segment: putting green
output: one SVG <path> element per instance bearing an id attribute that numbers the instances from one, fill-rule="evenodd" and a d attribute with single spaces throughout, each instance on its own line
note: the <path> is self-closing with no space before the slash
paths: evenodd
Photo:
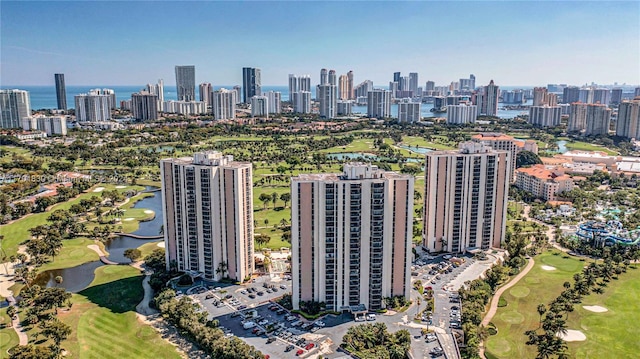
<path id="1" fill-rule="evenodd" d="M 523 322 L 524 320 L 524 316 L 518 312 L 512 311 L 508 311 L 510 312 L 505 312 L 500 314 L 500 318 L 504 321 L 508 323 L 515 324 L 519 324 Z"/>
<path id="2" fill-rule="evenodd" d="M 522 298 L 528 296 L 530 292 L 530 289 L 527 287 L 517 286 L 510 289 L 509 293 L 513 296 L 518 298 Z"/>

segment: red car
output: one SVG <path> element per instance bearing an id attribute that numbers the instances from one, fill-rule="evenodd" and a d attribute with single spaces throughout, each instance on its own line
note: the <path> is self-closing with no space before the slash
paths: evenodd
<path id="1" fill-rule="evenodd" d="M 310 343 L 306 345 L 305 348 L 306 350 L 310 350 L 315 346 L 314 343 Z"/>
<path id="2" fill-rule="evenodd" d="M 301 349 L 296 352 L 296 356 L 299 356 L 303 354 L 305 352 Z"/>
<path id="3" fill-rule="evenodd" d="M 264 359 L 270 359 L 270 354 L 269 356 L 268 354 L 264 356 Z"/>

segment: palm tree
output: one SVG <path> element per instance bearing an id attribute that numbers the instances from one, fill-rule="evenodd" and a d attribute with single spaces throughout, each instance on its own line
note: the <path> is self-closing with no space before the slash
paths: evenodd
<path id="1" fill-rule="evenodd" d="M 220 276 L 224 277 L 228 267 L 227 263 L 225 261 L 221 261 L 215 271 L 216 273 L 222 275 Z"/>
<path id="2" fill-rule="evenodd" d="M 542 315 L 544 315 L 546 313 L 547 309 L 545 305 L 543 304 L 539 304 L 537 307 L 537 311 L 539 315 L 540 328 L 542 325 Z"/>

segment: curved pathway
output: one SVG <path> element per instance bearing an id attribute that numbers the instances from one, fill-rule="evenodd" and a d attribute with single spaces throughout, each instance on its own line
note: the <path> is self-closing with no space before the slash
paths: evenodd
<path id="1" fill-rule="evenodd" d="M 21 324 L 18 316 L 17 313 L 14 319 L 13 317 L 12 324 L 13 328 L 17 335 L 18 335 L 19 341 L 19 345 L 23 346 L 28 344 L 28 337 Z"/>
<path id="2" fill-rule="evenodd" d="M 100 261 L 105 264 L 108 265 L 121 265 L 130 264 L 128 263 L 122 263 L 116 262 L 109 260 L 105 253 L 101 250 L 99 246 L 95 244 L 91 245 L 86 246 L 92 250 L 96 252 L 99 256 Z"/>
<path id="3" fill-rule="evenodd" d="M 480 324 L 486 328 L 495 315 L 497 311 L 499 300 L 503 293 L 515 285 L 532 269 L 535 264 L 534 258 L 530 258 L 528 263 L 523 270 L 510 281 L 506 284 L 497 290 L 492 298 L 489 309 L 487 313 Z M 479 348 L 479 354 L 481 358 L 485 358 L 485 349 L 484 342 L 482 342 Z"/>
<path id="4" fill-rule="evenodd" d="M 535 263 L 534 259 L 530 258 L 528 263 L 519 274 L 515 276 L 512 280 L 497 290 L 492 298 L 489 310 L 483 319 L 480 325 L 487 326 L 495 315 L 497 310 L 498 306 L 499 299 L 504 292 L 512 287 L 518 283 L 520 279 L 524 277 L 533 267 Z"/>
<path id="5" fill-rule="evenodd" d="M 142 284 L 144 291 L 144 296 L 142 300 L 136 307 L 136 312 L 146 316 L 152 315 L 157 313 L 156 310 L 149 307 L 149 303 L 153 298 L 153 289 L 150 287 L 149 282 L 151 274 L 146 274 Z"/>

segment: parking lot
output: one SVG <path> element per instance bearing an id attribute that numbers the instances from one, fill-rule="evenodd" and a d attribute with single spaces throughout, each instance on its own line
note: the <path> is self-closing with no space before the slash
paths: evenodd
<path id="1" fill-rule="evenodd" d="M 346 355 L 338 350 L 342 338 L 349 328 L 356 324 L 352 314 L 328 315 L 321 318 L 320 323 L 307 320 L 286 310 L 278 305 L 274 306 L 274 301 L 286 293 L 291 293 L 291 281 L 263 276 L 253 283 L 241 285 L 209 285 L 190 295 L 207 311 L 209 319 L 217 319 L 228 336 L 236 336 L 272 358 L 292 358 L 296 357 L 315 358 L 320 355 L 326 358 L 338 358 Z M 459 328 L 461 319 L 461 309 L 457 294 L 452 288 L 452 282 L 477 278 L 489 259 L 480 261 L 468 256 L 454 266 L 450 256 L 424 257 L 412 265 L 412 282 L 420 279 L 425 287 L 431 287 L 434 292 L 434 312 L 420 322 L 413 321 L 419 310 L 425 310 L 424 301 L 421 306 L 415 305 L 415 299 L 421 294 L 411 288 L 411 294 L 414 304 L 402 313 L 389 312 L 382 314 L 377 314 L 373 320 L 385 323 L 391 332 L 403 329 L 408 329 L 412 337 L 412 353 L 415 358 L 444 357 L 456 358 L 455 345 L 451 334 L 453 329 Z M 427 328 L 436 331 L 437 335 L 425 337 L 420 331 Z"/>

